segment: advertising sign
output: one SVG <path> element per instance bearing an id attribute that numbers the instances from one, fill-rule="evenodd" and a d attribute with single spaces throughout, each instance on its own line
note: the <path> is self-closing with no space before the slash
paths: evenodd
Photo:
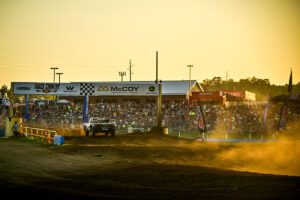
<path id="1" fill-rule="evenodd" d="M 158 86 L 155 84 L 140 84 L 136 83 L 132 84 L 113 83 L 91 83 L 87 82 L 81 83 L 44 83 L 22 82 L 14 82 L 14 94 L 27 95 L 27 94 L 38 95 L 49 95 L 72 96 L 131 96 L 158 96 Z"/>
<path id="2" fill-rule="evenodd" d="M 95 95 L 98 96 L 157 96 L 158 94 L 158 88 L 156 84 L 151 85 L 147 84 L 97 84 L 96 87 Z"/>
<path id="3" fill-rule="evenodd" d="M 80 96 L 80 85 L 76 83 L 77 84 L 71 83 L 59 83 L 61 84 L 55 83 L 42 83 L 22 82 L 15 82 L 14 85 L 14 94 L 18 94 L 25 95 L 29 94 L 36 95 L 57 95 L 76 96 Z"/>

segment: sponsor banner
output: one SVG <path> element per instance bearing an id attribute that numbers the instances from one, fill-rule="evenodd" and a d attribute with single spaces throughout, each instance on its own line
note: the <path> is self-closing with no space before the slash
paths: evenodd
<path id="1" fill-rule="evenodd" d="M 88 83 L 90 82 L 82 83 L 46 83 L 14 82 L 14 94 L 27 95 L 27 94 L 38 95 L 50 95 L 73 96 L 158 96 L 158 86 L 155 84 L 121 84 L 99 83 Z"/>
<path id="2" fill-rule="evenodd" d="M 75 83 L 60 83 L 62 84 L 54 83 L 33 83 L 25 82 L 23 83 L 19 82 L 15 82 L 14 85 L 14 94 L 18 94 L 25 95 L 29 94 L 36 95 L 60 95 L 75 96 L 79 96 L 80 92 L 80 84 Z"/>
<path id="3" fill-rule="evenodd" d="M 158 86 L 155 84 L 97 84 L 96 87 L 95 94 L 93 95 L 98 96 L 132 96 L 130 95 L 137 96 L 158 96 Z"/>
<path id="4" fill-rule="evenodd" d="M 199 95 L 212 95 L 212 92 L 199 92 Z"/>

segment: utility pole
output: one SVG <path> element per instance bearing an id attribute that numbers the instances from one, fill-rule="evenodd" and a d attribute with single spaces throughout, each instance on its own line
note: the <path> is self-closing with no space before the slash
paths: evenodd
<path id="1" fill-rule="evenodd" d="M 158 85 L 158 51 L 156 51 L 156 82 Z"/>
<path id="2" fill-rule="evenodd" d="M 54 78 L 53 82 L 55 83 L 55 70 L 60 68 L 56 67 L 51 67 L 50 69 L 54 70 Z"/>
<path id="3" fill-rule="evenodd" d="M 130 75 L 130 83 L 132 79 L 131 78 L 132 74 L 132 70 L 131 69 L 133 65 L 132 66 L 131 60 L 130 58 L 129 63 L 129 69 L 130 73 L 129 71 Z"/>
<path id="4" fill-rule="evenodd" d="M 121 76 L 121 82 L 123 82 L 123 76 L 126 76 L 126 72 L 124 71 L 119 71 L 119 76 Z"/>
<path id="5" fill-rule="evenodd" d="M 162 84 L 161 80 L 159 83 L 158 78 L 158 51 L 156 51 L 156 79 L 155 83 L 158 84 L 159 92 L 159 94 L 157 98 L 157 124 L 158 132 L 162 133 Z"/>
<path id="6" fill-rule="evenodd" d="M 190 96 L 191 82 L 191 67 L 192 69 L 193 65 L 187 65 L 187 66 L 189 69 L 189 85 L 188 98 L 188 105 L 190 105 Z"/>
<path id="7" fill-rule="evenodd" d="M 56 73 L 59 77 L 59 85 L 60 83 L 60 76 L 64 73 Z"/>

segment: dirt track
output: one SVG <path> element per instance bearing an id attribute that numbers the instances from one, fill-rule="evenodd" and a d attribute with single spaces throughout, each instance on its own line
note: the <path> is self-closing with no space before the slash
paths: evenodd
<path id="1" fill-rule="evenodd" d="M 246 149 L 234 144 L 204 144 L 200 142 L 194 142 L 166 136 L 144 135 L 134 135 L 136 136 L 100 137 L 65 137 L 65 146 L 44 145 L 37 141 L 20 138 L 0 139 L 0 191 L 2 195 L 7 194 L 14 197 L 22 197 L 27 196 L 41 199 L 45 198 L 92 199 L 101 197 L 101 199 L 300 199 L 300 177 L 292 176 L 273 175 L 234 171 L 229 169 L 253 171 L 268 173 L 297 175 L 299 168 L 298 162 L 291 167 L 289 161 L 275 163 L 272 159 L 265 163 L 260 162 L 264 157 L 254 159 L 250 156 L 239 159 L 249 148 L 256 149 L 258 145 L 247 145 Z M 263 151 L 272 153 L 270 146 L 274 146 L 272 143 L 259 148 Z M 297 151 L 295 157 L 299 156 Z M 268 153 L 263 155 L 269 157 Z M 233 158 L 229 159 L 228 155 Z"/>

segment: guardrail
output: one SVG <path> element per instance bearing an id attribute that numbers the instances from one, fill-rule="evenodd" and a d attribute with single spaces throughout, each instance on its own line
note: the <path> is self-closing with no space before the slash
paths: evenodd
<path id="1" fill-rule="evenodd" d="M 275 142 L 278 140 L 266 139 L 230 139 L 214 138 L 207 138 L 203 139 L 197 139 L 197 141 L 215 142 L 222 142 L 237 143 L 241 143 L 243 142 L 248 143 L 252 143 L 269 142 Z"/>
<path id="2" fill-rule="evenodd" d="M 53 143 L 54 137 L 55 136 L 57 135 L 57 131 L 45 129 L 38 128 L 26 127 L 20 127 L 20 132 L 21 136 L 22 134 L 28 137 L 30 137 L 30 139 L 39 139 L 39 137 L 42 141 L 46 141 L 48 143 Z"/>

